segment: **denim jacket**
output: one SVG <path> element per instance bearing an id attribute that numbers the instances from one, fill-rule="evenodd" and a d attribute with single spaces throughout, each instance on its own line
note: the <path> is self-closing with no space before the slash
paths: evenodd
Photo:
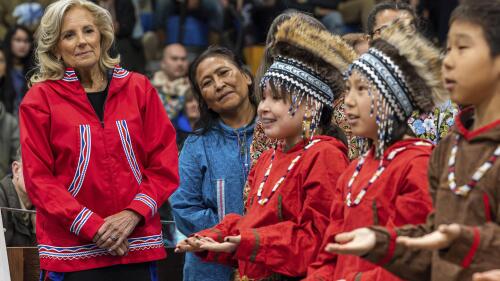
<path id="1" fill-rule="evenodd" d="M 220 121 L 219 125 L 202 135 L 192 135 L 187 138 L 180 155 L 179 162 L 180 185 L 177 191 L 169 198 L 177 228 L 186 236 L 204 229 L 212 227 L 222 220 L 225 215 L 231 213 L 243 214 L 243 189 L 251 164 L 249 147 L 252 141 L 254 123 L 238 129 L 233 129 Z M 211 280 L 218 281 L 231 280 L 233 269 L 227 266 L 213 263 L 205 263 L 198 259 L 195 255 L 188 253 L 185 260 L 184 271 L 184 281 L 200 281 Z"/>

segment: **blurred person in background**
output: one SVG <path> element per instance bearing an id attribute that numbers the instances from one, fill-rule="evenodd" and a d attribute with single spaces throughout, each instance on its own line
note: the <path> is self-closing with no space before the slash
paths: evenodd
<path id="1" fill-rule="evenodd" d="M 122 59 L 122 66 L 126 69 L 144 74 L 145 72 L 145 57 L 141 40 L 133 37 L 134 29 L 138 20 L 136 8 L 131 0 L 95 0 L 99 5 L 109 11 L 112 17 L 116 41 L 116 51 Z"/>
<path id="2" fill-rule="evenodd" d="M 14 161 L 16 148 L 19 144 L 19 140 L 18 123 L 16 118 L 12 115 L 6 111 L 4 104 L 0 100 L 0 178 L 4 177 L 8 173 L 9 167 L 12 161 Z M 6 79 L 6 59 L 3 51 L 0 45 L 0 93 L 4 93 L 4 87 Z"/>
<path id="3" fill-rule="evenodd" d="M 26 210 L 33 210 L 34 207 L 27 194 L 24 182 L 22 167 L 21 150 L 18 148 L 16 155 L 15 160 L 12 164 L 12 173 L 4 177 L 0 182 L 0 207 L 5 207 Z M 8 211 L 6 210 L 2 210 L 2 219 L 5 233 L 6 245 L 9 247 L 32 246 L 36 243 L 35 230 L 35 214 Z"/>
<path id="4" fill-rule="evenodd" d="M 455 117 L 458 113 L 458 106 L 452 103 L 449 97 L 442 97 L 431 112 L 425 112 L 415 111 L 408 120 L 408 122 L 414 134 L 419 138 L 428 140 L 436 144 L 447 135 L 451 128 L 455 123 Z M 414 28 L 414 32 L 420 33 L 419 26 L 419 20 L 413 9 L 410 5 L 405 3 L 384 2 L 377 5 L 371 12 L 368 19 L 368 28 L 367 32 L 372 40 L 377 39 L 382 31 L 395 22 L 403 20 L 409 20 Z"/>
<path id="5" fill-rule="evenodd" d="M 188 121 L 186 125 L 182 112 L 185 105 L 185 99 L 191 88 L 187 75 L 188 65 L 188 54 L 183 45 L 177 43 L 164 46 L 162 58 L 160 63 L 161 69 L 155 73 L 151 82 L 156 89 L 163 105 L 176 131 L 176 141 L 179 152 L 182 147 L 184 141 L 191 130 Z M 159 209 L 161 219 L 169 221 L 173 220 L 169 203 L 165 202 Z M 172 240 L 173 238 L 169 236 L 168 239 Z"/>
<path id="6" fill-rule="evenodd" d="M 5 82 L 2 93 L 0 93 L 0 99 L 4 104 L 8 112 L 13 113 L 17 118 L 18 107 L 28 88 L 27 81 L 30 72 L 33 68 L 33 36 L 30 30 L 23 26 L 17 25 L 9 30 L 5 38 L 3 48 L 6 61 L 6 65 Z"/>
<path id="7" fill-rule="evenodd" d="M 15 160 L 16 150 L 19 145 L 19 133 L 18 122 L 16 118 L 12 115 L 6 111 L 5 107 L 1 101 L 0 103 L 0 178 L 2 178 L 9 173 L 9 168 L 12 162 Z M 2 67 L 1 64 L 1 54 L 0 56 L 0 76 L 1 74 Z"/>
<path id="8" fill-rule="evenodd" d="M 418 18 L 412 6 L 408 4 L 403 2 L 398 2 L 388 1 L 377 4 L 370 12 L 368 16 L 366 31 L 372 40 L 378 38 L 382 30 L 388 27 L 393 21 L 398 20 L 409 19 L 416 28 L 418 27 Z"/>
<path id="9" fill-rule="evenodd" d="M 175 125 L 175 121 L 181 112 L 184 106 L 184 98 L 185 94 L 190 88 L 189 81 L 187 76 L 188 64 L 188 54 L 183 45 L 177 43 L 166 46 L 163 51 L 163 56 L 161 62 L 161 69 L 155 73 L 151 82 L 157 90 L 164 107 L 170 119 Z"/>
<path id="10" fill-rule="evenodd" d="M 342 38 L 350 45 L 351 45 L 358 55 L 359 55 L 363 54 L 367 52 L 369 48 L 369 38 L 366 34 L 360 33 L 349 33 L 342 36 Z"/>
<path id="11" fill-rule="evenodd" d="M 38 24 L 44 9 L 46 7 L 55 0 L 5 0 L 0 2 L 0 38 L 4 38 L 8 30 L 17 24 L 27 26 L 30 31 L 34 32 Z"/>
<path id="12" fill-rule="evenodd" d="M 192 133 L 196 128 L 196 123 L 199 121 L 200 117 L 199 103 L 193 94 L 191 90 L 186 92 L 184 106 L 182 111 L 176 122 L 177 128 L 176 127 L 177 133 L 177 143 L 179 150 L 181 150 L 185 140 L 191 132 Z"/>
<path id="13" fill-rule="evenodd" d="M 19 144 L 19 135 L 18 122 L 16 118 L 6 110 L 5 106 L 1 100 L 0 103 L 0 178 L 4 177 L 5 175 L 9 173 L 9 166 L 15 158 L 16 149 Z M 6 76 L 7 62 L 5 54 L 0 44 L 0 93 L 2 98 L 6 90 L 7 80 L 8 80 Z"/>
<path id="14" fill-rule="evenodd" d="M 208 25 L 210 33 L 209 38 L 211 44 L 218 43 L 220 36 L 221 31 L 222 33 L 224 22 L 224 4 L 226 7 L 228 1 L 214 0 L 187 0 L 183 1 L 169 0 L 156 0 L 154 19 L 154 27 L 162 45 L 166 44 L 167 32 L 167 26 L 168 18 L 176 14 L 180 9 L 177 5 L 186 5 L 182 8 L 186 8 L 188 12 L 193 13 L 196 17 L 205 21 Z"/>

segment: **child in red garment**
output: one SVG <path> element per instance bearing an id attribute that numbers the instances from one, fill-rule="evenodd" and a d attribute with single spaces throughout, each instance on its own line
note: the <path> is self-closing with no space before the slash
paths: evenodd
<path id="1" fill-rule="evenodd" d="M 355 61 L 348 70 L 347 91 L 345 98 L 346 114 L 354 135 L 366 139 L 364 147 L 369 149 L 356 161 L 352 162 L 339 179 L 331 210 L 330 221 L 323 244 L 323 248 L 334 239 L 336 234 L 365 226 L 376 225 L 391 227 L 400 226 L 411 223 L 423 223 L 433 207 L 428 191 L 427 168 L 433 146 L 428 142 L 415 138 L 407 124 L 407 120 L 415 109 L 422 113 L 433 108 L 433 94 L 440 97 L 444 91 L 443 86 L 434 86 L 440 79 L 440 67 L 439 52 L 420 36 L 414 34 L 407 36 L 409 26 L 404 23 L 398 23 L 379 39 L 375 40 L 368 52 Z M 357 256 L 341 256 L 322 251 L 315 262 L 309 267 L 307 280 L 401 280 L 388 271 Z M 423 53 L 427 55 L 414 60 L 414 53 Z"/>
<path id="2" fill-rule="evenodd" d="M 265 134 L 271 138 L 281 139 L 282 144 L 263 153 L 249 175 L 248 181 L 251 188 L 246 206 L 247 212 L 245 216 L 230 214 L 225 217 L 222 222 L 213 228 L 202 231 L 177 245 L 177 251 L 196 251 L 205 260 L 231 264 L 237 266 L 242 280 L 297 280 L 305 278 L 307 267 L 317 256 L 328 221 L 329 209 L 334 196 L 334 189 L 338 178 L 348 165 L 347 147 L 338 127 L 336 137 L 320 135 L 330 130 L 333 102 L 341 94 L 344 87 L 342 72 L 355 55 L 352 49 L 338 37 L 307 23 L 296 17 L 281 24 L 276 34 L 276 42 L 273 48 L 274 62 L 261 80 L 262 95 L 258 110 Z M 320 52 L 319 47 L 326 48 L 331 52 Z"/>
<path id="3" fill-rule="evenodd" d="M 326 248 L 330 251 L 342 254 L 358 255 L 371 262 L 383 264 L 384 268 L 406 280 L 415 281 L 425 280 L 438 281 L 486 281 L 498 280 L 498 272 L 490 270 L 499 269 L 500 262 L 500 148 L 500 0 L 465 0 L 452 12 L 442 70 L 445 86 L 451 95 L 451 100 L 460 105 L 469 105 L 456 118 L 455 126 L 448 136 L 441 140 L 433 152 L 429 166 L 429 185 L 435 209 L 425 223 L 393 228 L 374 226 L 361 228 L 337 235 Z"/>

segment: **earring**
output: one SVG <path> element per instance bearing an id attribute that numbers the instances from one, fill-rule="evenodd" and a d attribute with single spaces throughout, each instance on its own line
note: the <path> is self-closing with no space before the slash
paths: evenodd
<path id="1" fill-rule="evenodd" d="M 311 132 L 311 122 L 312 124 L 311 112 L 309 108 L 309 106 L 307 106 L 305 112 L 302 124 L 302 137 L 304 140 L 308 140 L 310 138 Z"/>

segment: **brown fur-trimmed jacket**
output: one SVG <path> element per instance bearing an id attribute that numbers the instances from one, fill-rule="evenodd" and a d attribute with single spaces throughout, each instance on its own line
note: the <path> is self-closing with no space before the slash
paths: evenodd
<path id="1" fill-rule="evenodd" d="M 392 230 L 376 227 L 371 228 L 376 231 L 377 242 L 374 250 L 364 257 L 373 262 L 388 261 L 383 267 L 405 280 L 427 280 L 438 281 L 465 280 L 470 281 L 473 273 L 500 268 L 500 158 L 496 161 L 490 169 L 466 197 L 455 195 L 450 189 L 448 183 L 449 166 L 448 161 L 457 134 L 461 135 L 456 158 L 455 175 L 457 186 L 469 183 L 474 172 L 493 155 L 494 151 L 500 143 L 500 120 L 481 128 L 472 131 L 473 113 L 472 109 L 464 110 L 457 118 L 455 128 L 434 150 L 429 167 L 430 192 L 434 203 L 435 210 L 428 218 L 426 224 L 420 225 L 410 225 Z M 396 236 L 406 236 L 419 237 L 434 231 L 438 225 L 456 223 L 461 224 L 461 235 L 446 249 L 432 252 L 420 250 L 411 250 L 395 243 Z"/>

